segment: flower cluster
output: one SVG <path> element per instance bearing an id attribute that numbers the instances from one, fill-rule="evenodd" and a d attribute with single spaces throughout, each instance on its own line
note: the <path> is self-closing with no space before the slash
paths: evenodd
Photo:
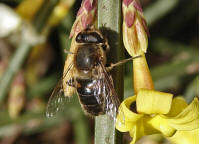
<path id="1" fill-rule="evenodd" d="M 133 59 L 133 77 L 134 89 L 135 95 L 128 98 L 123 101 L 120 106 L 117 117 L 116 125 L 116 129 L 122 132 L 128 132 L 132 138 L 131 144 L 133 144 L 143 136 L 148 135 L 155 134 L 159 133 L 166 137 L 175 143 L 186 144 L 188 143 L 195 144 L 199 142 L 199 102 L 197 98 L 196 98 L 188 105 L 185 100 L 181 97 L 173 98 L 173 94 L 158 91 L 154 90 L 154 86 L 153 82 L 147 62 L 145 58 L 145 54 L 147 49 L 148 44 L 148 40 L 147 38 L 148 32 L 140 4 L 137 0 L 123 0 L 123 15 L 124 19 L 123 24 L 123 39 L 125 47 L 129 54 L 132 56 L 142 55 L 139 58 Z"/>

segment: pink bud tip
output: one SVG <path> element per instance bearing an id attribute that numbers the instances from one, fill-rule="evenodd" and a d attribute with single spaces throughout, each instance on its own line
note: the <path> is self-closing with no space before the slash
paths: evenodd
<path id="1" fill-rule="evenodd" d="M 138 11 L 142 12 L 142 8 L 140 2 L 136 0 L 135 0 L 133 4 L 133 5 Z"/>
<path id="2" fill-rule="evenodd" d="M 81 18 L 81 22 L 84 29 L 85 29 L 91 24 L 93 19 L 92 17 L 93 16 L 89 14 L 89 15 L 84 14 Z"/>
<path id="3" fill-rule="evenodd" d="M 133 12 L 128 11 L 125 16 L 125 22 L 127 26 L 127 27 L 131 27 L 133 24 L 135 20 L 135 13 Z"/>
<path id="4" fill-rule="evenodd" d="M 142 24 L 144 28 L 144 29 L 148 36 L 150 36 L 150 35 L 147 25 L 146 20 L 144 18 L 140 18 L 142 19 Z"/>
<path id="5" fill-rule="evenodd" d="M 90 0 L 85 0 L 84 5 L 85 9 L 88 11 L 92 10 L 93 6 L 92 8 L 92 4 Z"/>
<path id="6" fill-rule="evenodd" d="M 77 16 L 78 16 L 83 12 L 83 8 L 81 6 L 80 9 L 78 11 Z"/>
<path id="7" fill-rule="evenodd" d="M 19 71 L 21 72 L 18 72 L 14 79 L 13 83 L 16 84 L 24 84 L 24 76 L 23 72 Z"/>
<path id="8" fill-rule="evenodd" d="M 135 0 L 123 0 L 123 4 L 127 6 L 128 7 L 130 3 L 131 3 Z"/>

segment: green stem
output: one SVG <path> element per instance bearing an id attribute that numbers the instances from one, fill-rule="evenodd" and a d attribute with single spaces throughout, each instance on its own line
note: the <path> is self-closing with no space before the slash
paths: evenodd
<path id="1" fill-rule="evenodd" d="M 8 67 L 3 75 L 1 80 L 0 83 L 0 101 L 1 103 L 3 99 L 7 93 L 11 82 L 13 77 L 16 73 L 21 67 L 28 54 L 32 47 L 30 43 L 28 42 L 21 41 L 21 43 L 14 54 L 12 58 Z M 43 5 L 36 15 L 37 15 L 33 22 L 33 23 L 35 27 L 36 31 L 41 32 L 42 28 L 44 27 L 47 20 L 52 10 L 55 5 L 59 0 L 45 0 L 45 1 L 43 4 Z M 46 8 L 43 7 L 45 6 Z"/>
<path id="2" fill-rule="evenodd" d="M 89 135 L 89 131 L 88 120 L 82 112 L 81 114 L 79 114 L 76 118 L 75 116 L 74 123 L 74 127 L 75 139 L 77 144 L 89 144 L 90 142 Z"/>
<path id="3" fill-rule="evenodd" d="M 109 56 L 107 56 L 108 60 L 108 64 L 110 62 L 116 62 L 122 59 L 123 57 L 123 50 L 121 47 L 121 0 L 101 0 L 99 1 L 98 2 L 98 28 L 101 29 L 104 34 L 108 39 L 110 45 L 110 49 Z M 114 121 L 110 119 L 110 116 L 106 115 L 102 115 L 95 118 L 95 144 L 116 144 L 122 143 L 122 137 L 120 133 L 119 135 L 119 132 L 115 130 L 115 125 Z M 112 75 L 114 80 L 116 91 L 121 100 L 123 97 L 123 71 L 122 67 L 118 67 L 113 70 L 113 71 Z"/>

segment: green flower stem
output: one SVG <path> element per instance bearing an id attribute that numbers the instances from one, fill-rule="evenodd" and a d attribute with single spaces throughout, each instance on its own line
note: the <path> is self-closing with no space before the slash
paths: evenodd
<path id="1" fill-rule="evenodd" d="M 7 93 L 9 88 L 10 82 L 11 84 L 12 79 L 16 72 L 20 69 L 23 64 L 23 63 L 32 47 L 30 43 L 27 41 L 21 41 L 21 43 L 17 49 L 16 50 L 12 58 L 8 67 L 3 75 L 1 80 L 0 83 L 0 102 L 1 102 Z M 45 1 L 43 4 L 43 5 L 36 15 L 36 17 L 33 21 L 36 31 L 41 32 L 42 28 L 44 27 L 47 20 L 53 8 L 56 4 L 59 1 L 57 0 L 45 0 Z"/>
<path id="2" fill-rule="evenodd" d="M 89 131 L 88 120 L 85 116 L 84 113 L 80 113 L 77 117 L 74 118 L 74 126 L 75 140 L 77 144 L 89 144 L 91 139 L 90 140 Z"/>
<path id="3" fill-rule="evenodd" d="M 123 49 L 121 46 L 121 0 L 99 0 L 98 3 L 98 28 L 102 30 L 103 33 L 108 39 L 110 47 L 110 51 L 108 57 L 107 55 L 107 59 L 108 63 L 112 62 L 116 62 L 122 59 L 123 59 Z M 122 137 L 120 133 L 115 130 L 115 124 L 113 120 L 107 115 L 104 115 L 96 117 L 95 122 L 95 144 L 116 144 L 122 143 Z M 123 68 L 121 67 L 117 67 L 113 69 L 112 74 L 114 81 L 114 85 L 117 93 L 121 100 L 123 99 Z"/>

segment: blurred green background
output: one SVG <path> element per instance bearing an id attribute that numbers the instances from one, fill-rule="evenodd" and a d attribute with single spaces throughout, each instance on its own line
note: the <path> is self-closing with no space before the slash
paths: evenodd
<path id="1" fill-rule="evenodd" d="M 52 91 L 61 77 L 66 55 L 64 51 L 70 48 L 69 34 L 77 12 L 81 4 L 81 0 L 0 0 L 0 102 L 0 143 L 5 144 L 27 144 L 43 143 L 54 144 L 88 144 L 93 143 L 94 137 L 94 120 L 84 115 L 80 107 L 77 97 L 75 95 L 67 105 L 64 112 L 55 117 L 48 119 L 45 116 L 46 105 Z M 140 0 L 144 10 L 144 14 L 150 31 L 149 43 L 149 47 L 146 55 L 153 79 L 157 90 L 173 93 L 176 96 L 184 96 L 188 103 L 195 97 L 199 95 L 199 4 L 199 0 Z M 133 95 L 132 76 L 132 63 L 128 62 L 125 66 L 124 94 L 126 98 Z M 154 136 L 152 137 L 145 137 L 137 143 L 163 144 L 170 143 L 160 136 Z M 124 134 L 124 144 L 130 142 L 130 138 L 128 134 Z M 125 52 L 126 59 L 130 56 Z"/>

